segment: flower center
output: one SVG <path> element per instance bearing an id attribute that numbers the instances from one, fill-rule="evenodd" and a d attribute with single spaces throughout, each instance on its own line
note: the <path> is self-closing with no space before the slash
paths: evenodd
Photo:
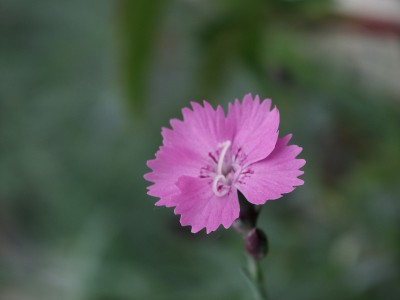
<path id="1" fill-rule="evenodd" d="M 244 170 L 242 166 L 244 161 L 247 157 L 240 147 L 236 148 L 229 139 L 217 145 L 216 152 L 208 152 L 209 162 L 200 169 L 199 177 L 211 179 L 211 188 L 213 193 L 218 197 L 222 197 L 228 194 L 238 181 L 240 183 L 243 178 L 247 176 L 251 172 L 248 170 Z"/>
<path id="2" fill-rule="evenodd" d="M 218 145 L 218 146 L 221 150 L 218 158 L 216 172 L 215 176 L 212 183 L 212 189 L 215 195 L 219 197 L 225 196 L 229 191 L 227 176 L 230 172 L 231 170 L 231 166 L 225 167 L 224 165 L 225 157 L 229 148 L 231 145 L 231 141 L 228 140 Z"/>

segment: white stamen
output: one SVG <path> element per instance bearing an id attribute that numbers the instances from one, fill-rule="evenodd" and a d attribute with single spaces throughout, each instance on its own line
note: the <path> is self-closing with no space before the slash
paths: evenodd
<path id="1" fill-rule="evenodd" d="M 226 177 L 223 175 L 222 170 L 225 157 L 227 151 L 231 145 L 231 141 L 226 141 L 218 145 L 221 149 L 222 148 L 218 159 L 217 166 L 217 171 L 212 183 L 212 190 L 216 196 L 221 197 L 225 195 L 229 192 L 229 189 L 225 188 L 221 189 L 223 190 L 218 190 L 218 183 L 222 180 L 224 185 L 226 182 Z"/>
<path id="2" fill-rule="evenodd" d="M 221 180 L 225 181 L 225 177 L 222 175 L 216 175 L 212 183 L 212 189 L 215 195 L 219 197 L 221 197 L 227 194 L 228 193 L 228 189 L 224 189 L 221 191 L 218 190 L 218 184 L 220 180 Z"/>
<path id="3" fill-rule="evenodd" d="M 232 167 L 234 171 L 233 180 L 234 181 L 236 181 L 240 175 L 242 171 L 242 169 L 240 165 L 238 163 L 234 162 L 233 161 Z"/>
<path id="4" fill-rule="evenodd" d="M 219 156 L 217 167 L 217 174 L 220 175 L 222 174 L 222 169 L 225 156 L 227 151 L 231 144 L 232 143 L 228 140 L 218 145 L 221 149 L 222 148 L 221 152 Z"/>

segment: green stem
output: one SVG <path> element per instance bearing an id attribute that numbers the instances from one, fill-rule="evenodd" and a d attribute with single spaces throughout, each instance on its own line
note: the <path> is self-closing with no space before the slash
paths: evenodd
<path id="1" fill-rule="evenodd" d="M 261 266 L 259 261 L 257 261 L 250 257 L 248 257 L 248 265 L 247 272 L 248 278 L 250 282 L 254 293 L 257 300 L 269 300 L 266 288 L 264 282 L 264 278 Z"/>
<path id="2" fill-rule="evenodd" d="M 239 193 L 239 198 L 241 211 L 239 219 L 234 228 L 241 234 L 245 241 L 248 262 L 244 272 L 250 284 L 255 296 L 255 299 L 260 300 L 267 300 L 269 299 L 265 285 L 264 278 L 260 262 L 268 253 L 268 240 L 264 232 L 257 228 L 257 221 L 261 208 L 254 205 L 247 201 L 243 194 Z"/>

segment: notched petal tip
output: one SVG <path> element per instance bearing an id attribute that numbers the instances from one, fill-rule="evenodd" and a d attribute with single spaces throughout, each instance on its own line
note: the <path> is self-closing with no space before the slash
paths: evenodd
<path id="1" fill-rule="evenodd" d="M 218 226 L 199 225 L 195 224 L 191 224 L 190 220 L 188 220 L 182 217 L 182 215 L 181 214 L 180 223 L 182 227 L 184 227 L 188 226 L 191 227 L 190 232 L 194 234 L 198 233 L 204 229 L 206 234 L 209 234 L 219 229 L 220 225 L 221 225 L 225 226 L 223 227 L 227 229 L 231 226 L 226 226 L 223 224 L 218 224 Z M 176 213 L 174 210 L 175 215 L 179 215 L 179 213 Z"/>
<path id="2" fill-rule="evenodd" d="M 274 106 L 271 110 L 268 109 L 269 114 L 271 114 L 271 117 L 274 117 L 278 119 L 278 126 L 279 124 L 280 116 L 280 112 L 278 108 L 276 107 L 278 106 Z"/>
<path id="3" fill-rule="evenodd" d="M 303 167 L 304 165 L 305 167 L 306 161 L 305 159 L 296 159 L 297 162 L 299 166 L 298 167 L 299 169 Z M 305 173 L 302 171 L 303 173 L 299 175 L 299 176 Z"/>
<path id="4" fill-rule="evenodd" d="M 193 111 L 193 112 L 197 112 L 205 109 L 204 108 L 201 104 L 197 103 L 199 102 L 192 101 L 190 103 L 192 107 Z M 206 102 L 205 99 L 204 102 Z"/>
<path id="5" fill-rule="evenodd" d="M 146 165 L 148 168 L 153 169 L 154 164 L 156 161 L 156 159 L 150 159 L 152 160 L 147 160 Z"/>
<path id="6" fill-rule="evenodd" d="M 268 112 L 269 111 L 271 107 L 272 101 L 270 98 L 266 98 L 262 100 L 261 100 L 260 96 L 257 93 L 254 97 L 252 93 L 248 93 L 243 97 L 242 101 L 242 105 L 250 105 L 265 106 L 268 108 Z M 240 105 L 240 102 L 237 98 L 235 101 L 235 103 L 236 105 L 238 101 Z"/>
<path id="7" fill-rule="evenodd" d="M 245 95 L 244 96 L 242 100 L 242 103 L 245 104 L 247 104 L 250 100 L 251 102 L 253 101 L 253 97 L 252 93 L 248 93 Z"/>
<path id="8" fill-rule="evenodd" d="M 176 129 L 176 127 L 183 123 L 183 121 L 179 119 L 175 118 L 174 118 L 169 121 L 169 122 L 172 129 L 170 130 L 172 131 Z M 183 113 L 182 114 L 183 116 Z"/>
<path id="9" fill-rule="evenodd" d="M 214 229 L 213 227 L 213 229 L 206 227 L 206 234 L 209 234 L 217 230 L 220 226 L 219 224 L 217 227 L 217 228 Z"/>
<path id="10" fill-rule="evenodd" d="M 204 228 L 207 234 L 217 230 L 221 224 L 226 228 L 229 227 L 239 216 L 239 203 L 237 198 L 237 194 L 230 193 L 223 197 L 217 197 L 212 191 L 209 180 L 192 177 L 182 176 L 176 184 L 181 192 L 172 198 L 176 206 L 174 213 L 181 216 L 180 219 L 181 226 L 192 226 L 191 232 L 196 233 Z"/>
<path id="11" fill-rule="evenodd" d="M 224 118 L 225 116 L 225 112 L 221 105 L 219 105 L 216 107 L 216 111 L 218 115 L 219 114 L 223 116 Z"/>
<path id="12" fill-rule="evenodd" d="M 195 228 L 193 225 L 191 228 L 191 233 L 195 234 L 202 230 L 204 228 Z M 185 226 L 189 226 L 191 225 L 187 225 Z"/>
<path id="13" fill-rule="evenodd" d="M 172 128 L 164 127 L 162 127 L 161 130 L 161 134 L 164 139 L 165 139 L 168 134 L 170 134 L 173 130 L 174 129 L 170 129 L 173 128 L 173 126 L 171 122 L 173 121 L 171 119 L 170 122 L 171 127 Z"/>
<path id="14" fill-rule="evenodd" d="M 152 180 L 153 175 L 154 177 L 153 172 L 149 172 L 143 175 L 143 177 L 144 179 L 150 182 L 154 182 Z M 149 188 L 148 186 L 147 188 Z"/>
<path id="15" fill-rule="evenodd" d="M 201 101 L 203 102 L 203 106 L 205 109 L 209 109 L 214 110 L 213 106 L 207 101 L 205 100 Z"/>
<path id="16" fill-rule="evenodd" d="M 266 98 L 262 100 L 260 106 L 262 109 L 266 109 L 268 111 L 272 110 L 271 109 L 272 104 L 272 100 L 268 98 Z"/>
<path id="17" fill-rule="evenodd" d="M 175 207 L 174 212 L 175 215 L 180 215 L 180 221 L 179 219 L 180 224 L 182 227 L 186 227 L 189 226 L 190 228 L 191 233 L 195 234 L 199 232 L 204 228 L 206 227 L 202 226 L 198 226 L 197 224 L 191 224 L 191 220 L 185 215 L 180 212 L 178 207 Z"/>
<path id="18" fill-rule="evenodd" d="M 291 140 L 293 135 L 291 133 L 289 134 L 288 134 L 281 138 L 282 143 L 283 145 L 287 145 L 290 140 Z"/>
<path id="19" fill-rule="evenodd" d="M 169 200 L 161 199 L 158 201 L 157 201 L 154 205 L 158 207 L 165 206 L 163 207 L 171 208 L 176 206 L 177 205 L 173 202 Z"/>

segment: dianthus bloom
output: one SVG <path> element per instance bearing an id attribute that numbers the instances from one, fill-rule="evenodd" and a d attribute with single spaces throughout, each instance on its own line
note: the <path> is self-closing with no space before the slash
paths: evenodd
<path id="1" fill-rule="evenodd" d="M 292 192 L 295 187 L 303 184 L 302 180 L 297 177 L 304 173 L 299 170 L 306 162 L 302 159 L 295 159 L 302 149 L 295 145 L 288 145 L 291 135 L 278 139 L 279 112 L 276 107 L 271 110 L 271 99 L 261 101 L 257 95 L 254 99 L 249 93 L 241 103 L 237 100 L 229 106 L 227 117 L 220 105 L 216 110 L 205 100 L 202 105 L 192 102 L 192 109 L 186 108 L 182 109 L 183 121 L 174 118 L 170 122 L 172 129 L 162 128 L 163 144 L 158 151 L 154 160 L 150 160 L 146 163 L 152 172 L 145 174 L 145 179 L 153 183 L 148 189 L 148 194 L 158 198 L 157 206 L 175 207 L 174 214 L 179 214 L 182 226 L 191 225 L 193 234 L 206 227 L 207 233 L 215 231 L 221 224 L 228 229 L 239 216 L 240 208 L 238 198 L 239 190 L 251 204 L 260 205 L 267 201 L 280 198 L 282 194 Z"/>

